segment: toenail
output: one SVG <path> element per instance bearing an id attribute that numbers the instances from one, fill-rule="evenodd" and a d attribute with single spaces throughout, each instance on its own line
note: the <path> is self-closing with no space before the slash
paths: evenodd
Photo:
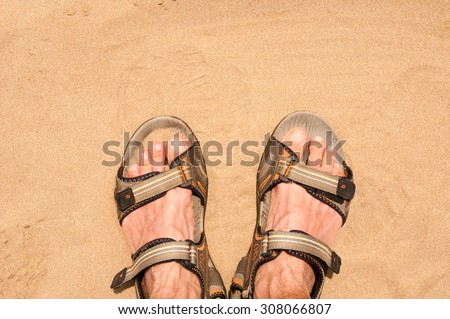
<path id="1" fill-rule="evenodd" d="M 304 139 L 306 136 L 306 134 L 304 132 L 300 131 L 296 131 L 293 135 L 293 137 L 300 138 Z"/>
<path id="2" fill-rule="evenodd" d="M 154 150 L 157 151 L 161 151 L 162 149 L 162 145 L 158 143 L 154 144 Z"/>

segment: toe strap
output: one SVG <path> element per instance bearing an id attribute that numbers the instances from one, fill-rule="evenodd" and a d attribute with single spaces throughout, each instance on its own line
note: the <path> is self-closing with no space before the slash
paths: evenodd
<path id="1" fill-rule="evenodd" d="M 354 196 L 356 187 L 353 181 L 353 173 L 349 166 L 343 160 L 342 164 L 345 176 L 337 176 L 317 169 L 312 166 L 306 165 L 304 161 L 300 161 L 296 154 L 287 146 L 273 137 L 272 136 L 267 145 L 258 170 L 257 193 L 259 201 L 265 201 L 265 195 L 269 193 L 275 186 L 282 182 L 293 182 L 303 187 L 312 196 L 326 204 L 335 210 L 342 218 L 343 225 L 347 218 L 350 202 Z M 269 205 L 265 205 L 262 209 L 264 216 L 268 216 L 268 211 Z"/>
<path id="2" fill-rule="evenodd" d="M 355 189 L 355 185 L 350 178 L 333 175 L 313 168 L 302 163 L 297 163 L 290 155 L 289 157 L 281 156 L 277 168 L 277 172 L 281 177 L 295 182 L 301 184 L 335 195 L 336 195 L 344 200 L 350 200 L 354 197 Z"/>

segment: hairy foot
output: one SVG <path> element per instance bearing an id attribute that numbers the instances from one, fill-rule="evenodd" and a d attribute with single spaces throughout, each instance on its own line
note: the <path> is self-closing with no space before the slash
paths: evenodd
<path id="1" fill-rule="evenodd" d="M 122 226 L 129 245 L 133 253 L 147 242 L 160 238 L 170 238 L 177 240 L 194 239 L 194 219 L 192 191 L 182 188 L 175 188 L 170 190 L 162 197 L 134 211 L 123 220 Z M 146 297 L 153 298 L 200 298 L 201 290 L 199 281 L 195 274 L 187 270 L 175 262 L 169 262 L 156 265 L 148 269 L 144 274 L 143 287 Z M 141 154 L 140 165 L 131 166 L 128 171 L 128 177 L 134 177 L 154 171 L 165 171 L 165 158 L 170 164 L 176 156 L 187 150 L 187 146 L 175 147 L 172 139 L 168 144 L 167 151 L 161 142 L 154 142 L 150 150 Z"/>
<path id="2" fill-rule="evenodd" d="M 332 208 L 309 195 L 303 187 L 292 182 L 290 183 L 281 183 L 272 189 L 271 198 L 271 204 L 268 216 L 266 229 L 289 231 L 294 229 L 303 231 L 331 246 L 342 224 L 342 218 Z M 311 267 L 305 262 L 284 252 L 282 252 L 276 259 L 261 266 L 256 275 L 254 297 L 259 298 L 309 298 L 315 279 L 314 273 Z M 327 152 L 325 142 L 322 137 L 314 137 L 314 143 L 310 143 L 308 164 L 317 169 L 335 175 L 344 176 L 341 166 L 335 162 L 334 156 L 331 163 L 327 163 Z M 287 133 L 282 141 L 292 149 L 302 159 L 304 147 L 307 142 L 307 135 L 304 130 L 296 128 Z"/>

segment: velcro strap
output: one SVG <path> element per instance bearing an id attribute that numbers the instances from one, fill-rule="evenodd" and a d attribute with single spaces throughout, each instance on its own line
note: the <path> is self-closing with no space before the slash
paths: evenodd
<path id="1" fill-rule="evenodd" d="M 167 191 L 171 189 L 187 183 L 193 178 L 190 166 L 176 166 L 176 167 L 145 180 L 134 183 L 129 187 L 123 190 L 116 195 L 117 203 L 119 210 L 123 211 L 137 203 L 149 198 L 151 198 Z"/>
<path id="2" fill-rule="evenodd" d="M 261 247 L 261 254 L 265 254 L 273 250 L 292 250 L 306 253 L 321 259 L 335 274 L 339 273 L 341 262 L 340 257 L 323 242 L 305 233 L 301 232 L 270 231 L 264 235 Z"/>
<path id="3" fill-rule="evenodd" d="M 355 185 L 349 178 L 338 176 L 326 173 L 305 165 L 302 163 L 297 163 L 290 158 L 282 156 L 279 161 L 277 172 L 280 176 L 296 182 L 302 184 L 336 195 L 346 200 L 350 200 L 353 198 L 355 191 Z"/>
<path id="4" fill-rule="evenodd" d="M 197 265 L 197 249 L 194 243 L 186 241 L 176 241 L 172 242 L 168 242 L 156 245 L 144 251 L 138 256 L 136 258 L 131 266 L 122 270 L 118 273 L 116 275 L 111 285 L 111 288 L 115 289 L 132 280 L 143 271 L 152 266 L 162 262 L 171 261 L 186 261 L 193 265 Z"/>

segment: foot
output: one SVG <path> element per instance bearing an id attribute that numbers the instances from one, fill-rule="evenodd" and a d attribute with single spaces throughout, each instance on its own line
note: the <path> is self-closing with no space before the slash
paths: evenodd
<path id="1" fill-rule="evenodd" d="M 268 216 L 266 229 L 289 231 L 294 229 L 303 231 L 331 246 L 342 224 L 342 220 L 339 214 L 330 207 L 309 195 L 303 187 L 292 182 L 290 183 L 281 183 L 272 189 L 271 198 L 271 204 Z M 254 298 L 309 298 L 315 281 L 315 276 L 311 267 L 305 262 L 284 252 L 282 252 L 276 259 L 261 266 L 256 274 Z M 314 144 L 310 142 L 308 164 L 318 170 L 335 175 L 344 176 L 343 168 L 335 160 L 332 156 L 332 161 L 327 163 L 327 151 L 324 139 L 320 137 L 314 137 Z M 302 159 L 303 153 L 307 146 L 307 133 L 301 129 L 293 129 L 285 135 L 282 142 L 289 146 Z"/>
<path id="2" fill-rule="evenodd" d="M 123 220 L 122 226 L 132 253 L 148 242 L 160 238 L 171 238 L 175 240 L 194 240 L 194 219 L 192 191 L 182 188 L 175 188 L 168 191 L 163 197 L 148 204 L 134 211 Z M 144 274 L 143 287 L 144 292 L 148 298 L 199 298 L 201 294 L 200 283 L 196 275 L 175 262 L 169 262 L 156 265 L 148 269 Z M 167 152 L 161 142 L 154 142 L 150 150 L 141 154 L 140 164 L 129 168 L 128 177 L 134 177 L 154 171 L 164 171 L 166 156 L 169 163 L 177 156 L 186 150 L 187 146 L 174 147 L 173 140 L 168 143 Z"/>

